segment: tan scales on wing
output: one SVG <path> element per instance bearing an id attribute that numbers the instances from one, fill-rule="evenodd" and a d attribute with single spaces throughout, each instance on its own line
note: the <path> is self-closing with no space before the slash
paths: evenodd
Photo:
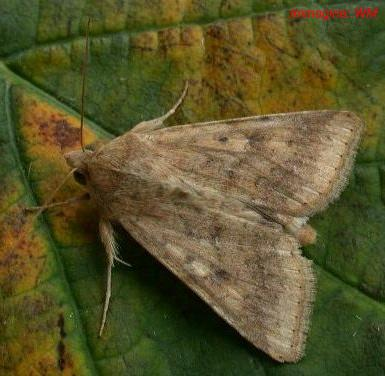
<path id="1" fill-rule="evenodd" d="M 314 278 L 310 261 L 301 256 L 299 245 L 314 241 L 315 231 L 306 224 L 309 216 L 322 209 L 342 191 L 353 161 L 363 123 L 352 112 L 316 111 L 254 117 L 188 125 L 162 129 L 164 117 L 141 123 L 130 131 L 93 151 L 73 152 L 66 155 L 67 161 L 84 179 L 91 197 L 99 208 L 105 229 L 112 220 L 120 223 L 143 246 L 201 297 L 242 335 L 255 345 L 279 361 L 297 361 L 303 354 L 314 290 Z M 104 231 L 102 237 L 105 244 L 112 244 L 112 231 Z M 108 309 L 108 293 L 104 308 L 103 323 Z M 183 96 L 166 116 L 174 112 L 186 92 L 186 87 Z M 110 251 L 110 258 L 120 260 Z"/>
<path id="2" fill-rule="evenodd" d="M 325 207 L 342 189 L 353 160 L 362 124 L 353 114 L 345 112 L 318 111 L 248 118 L 159 129 L 154 129 L 154 122 L 148 132 L 142 123 L 139 132 L 131 131 L 103 146 L 88 159 L 87 165 L 90 193 L 101 209 L 103 217 L 121 223 L 145 248 L 179 277 L 246 338 L 256 346 L 280 361 L 297 361 L 303 353 L 314 289 L 314 279 L 310 262 L 300 255 L 298 239 L 306 233 L 304 226 L 309 216 Z"/>

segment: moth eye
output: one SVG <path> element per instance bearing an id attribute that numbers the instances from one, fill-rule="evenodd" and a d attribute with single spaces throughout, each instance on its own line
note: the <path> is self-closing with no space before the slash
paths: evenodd
<path id="1" fill-rule="evenodd" d="M 87 182 L 85 174 L 76 170 L 73 174 L 75 181 L 82 185 L 86 185 Z"/>

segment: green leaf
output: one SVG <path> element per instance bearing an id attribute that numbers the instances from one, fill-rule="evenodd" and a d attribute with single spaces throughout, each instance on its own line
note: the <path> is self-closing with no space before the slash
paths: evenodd
<path id="1" fill-rule="evenodd" d="M 44 1 L 0 0 L 0 293 L 0 373 L 6 375 L 56 374 L 99 375 L 377 375 L 385 373 L 385 184 L 385 110 L 385 24 L 383 3 L 370 1 L 350 5 L 329 1 L 314 3 L 295 1 L 220 0 L 206 1 Z M 111 138 L 126 131 L 141 120 L 154 118 L 165 112 L 181 93 L 185 78 L 191 81 L 189 93 L 181 109 L 170 121 L 170 125 L 259 114 L 317 109 L 345 109 L 354 111 L 366 121 L 366 129 L 350 184 L 339 200 L 311 220 L 318 233 L 318 242 L 303 252 L 314 261 L 318 279 L 318 289 L 305 356 L 298 364 L 278 364 L 244 340 L 195 295 L 141 248 L 123 231 L 119 232 L 120 255 L 134 267 L 114 267 L 112 299 L 105 334 L 97 338 L 105 289 L 105 255 L 97 234 L 97 212 L 90 204 L 82 203 L 49 211 L 38 218 L 24 213 L 23 207 L 43 203 L 69 171 L 62 156 L 65 152 L 79 148 L 80 68 L 84 51 L 85 27 L 89 14 L 92 18 L 86 100 L 87 143 L 99 138 Z M 316 9 L 331 7 L 354 10 L 356 6 L 379 8 L 378 16 L 370 19 L 290 19 L 286 9 L 303 6 Z M 81 187 L 71 181 L 58 194 L 57 201 L 82 193 Z"/>

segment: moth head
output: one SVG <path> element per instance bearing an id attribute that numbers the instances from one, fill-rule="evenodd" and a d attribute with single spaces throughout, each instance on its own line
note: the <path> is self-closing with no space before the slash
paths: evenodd
<path id="1" fill-rule="evenodd" d="M 89 150 L 81 151 L 83 150 L 75 150 L 77 151 L 72 151 L 65 154 L 64 157 L 67 163 L 71 168 L 76 169 L 73 174 L 76 181 L 82 185 L 86 185 L 88 172 L 87 163 L 89 159 L 93 152 Z"/>

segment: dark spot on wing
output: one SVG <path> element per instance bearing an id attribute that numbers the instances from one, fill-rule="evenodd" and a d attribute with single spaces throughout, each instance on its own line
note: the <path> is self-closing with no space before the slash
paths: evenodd
<path id="1" fill-rule="evenodd" d="M 207 156 L 206 165 L 206 166 L 210 166 L 214 161 L 214 158 L 211 156 Z"/>
<path id="2" fill-rule="evenodd" d="M 210 234 L 212 238 L 214 241 L 219 238 L 222 231 L 222 227 L 219 225 L 215 225 L 211 228 L 210 233 Z"/>
<path id="3" fill-rule="evenodd" d="M 187 264 L 191 264 L 194 260 L 195 262 L 195 257 L 191 256 L 192 255 L 187 255 L 185 259 L 185 263 Z"/>
<path id="4" fill-rule="evenodd" d="M 248 137 L 248 141 L 251 146 L 255 146 L 256 144 L 265 142 L 269 140 L 269 136 L 265 134 L 261 133 L 256 133 L 258 134 L 254 134 Z"/>
<path id="5" fill-rule="evenodd" d="M 219 282 L 223 282 L 224 281 L 229 280 L 230 276 L 230 275 L 226 270 L 222 269 L 219 269 L 215 271 L 214 275 L 215 279 Z"/>
<path id="6" fill-rule="evenodd" d="M 187 238 L 194 239 L 196 238 L 196 234 L 195 233 L 191 227 L 190 223 L 180 216 L 178 217 L 183 225 L 184 229 L 184 233 Z"/>
<path id="7" fill-rule="evenodd" d="M 222 136 L 224 137 L 220 137 L 219 140 L 220 142 L 225 143 L 229 140 L 228 139 L 226 136 Z"/>
<path id="8" fill-rule="evenodd" d="M 180 188 L 181 187 L 177 187 L 172 191 L 171 195 L 173 199 L 178 201 L 179 200 L 186 200 L 189 194 L 185 191 Z"/>

